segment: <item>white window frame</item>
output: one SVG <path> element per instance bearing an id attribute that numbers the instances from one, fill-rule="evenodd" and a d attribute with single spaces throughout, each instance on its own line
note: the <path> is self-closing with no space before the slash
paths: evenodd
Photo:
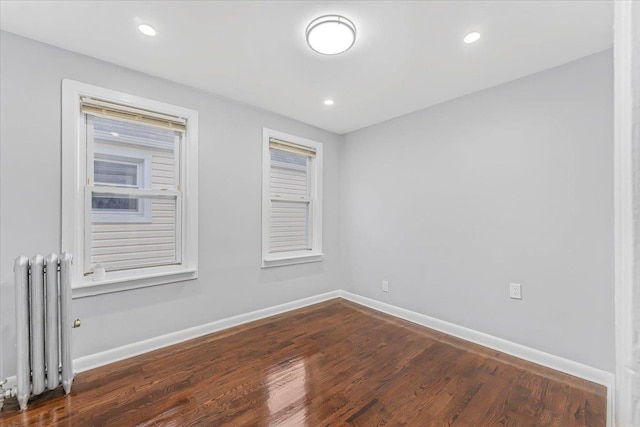
<path id="1" fill-rule="evenodd" d="M 322 178 L 323 164 L 322 143 L 271 129 L 263 128 L 262 201 L 262 268 L 265 268 L 322 261 L 324 257 L 322 246 Z M 309 197 L 311 201 L 311 250 L 306 250 L 270 253 L 270 229 L 271 207 L 270 180 L 271 159 L 269 146 L 271 138 L 288 142 L 315 150 L 316 154 L 310 165 L 308 173 L 310 185 L 309 190 Z"/>
<path id="2" fill-rule="evenodd" d="M 73 298 L 77 298 L 194 279 L 198 278 L 198 112 L 193 110 L 91 85 L 66 79 L 62 83 L 62 239 L 61 250 L 73 254 L 74 258 L 71 281 Z M 179 162 L 180 202 L 176 214 L 176 235 L 181 235 L 180 242 L 176 241 L 176 254 L 179 264 L 140 268 L 107 272 L 104 280 L 94 281 L 92 275 L 85 275 L 86 250 L 85 235 L 87 220 L 87 195 L 87 167 L 93 167 L 92 162 L 87 162 L 85 114 L 80 109 L 82 97 L 88 97 L 131 107 L 183 118 L 187 120 L 187 128 L 179 148 Z"/>

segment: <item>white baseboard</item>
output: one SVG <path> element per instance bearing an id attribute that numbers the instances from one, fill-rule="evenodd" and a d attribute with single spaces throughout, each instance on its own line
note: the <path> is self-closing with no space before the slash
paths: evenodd
<path id="1" fill-rule="evenodd" d="M 205 324 L 163 335 L 94 354 L 74 359 L 74 372 L 81 372 L 148 352 L 236 326 L 318 303 L 339 297 L 339 291 L 332 291 L 326 293 L 242 314 L 230 317 Z"/>
<path id="2" fill-rule="evenodd" d="M 609 372 L 509 341 L 484 333 L 386 303 L 341 290 L 339 293 L 342 298 L 378 311 L 466 340 L 531 362 L 599 384 L 607 387 L 607 426 L 613 426 L 614 375 Z"/>

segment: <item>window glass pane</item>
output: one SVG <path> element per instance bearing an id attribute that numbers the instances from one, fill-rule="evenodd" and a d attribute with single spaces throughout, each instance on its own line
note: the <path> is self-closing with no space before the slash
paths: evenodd
<path id="1" fill-rule="evenodd" d="M 283 168 L 303 171 L 307 171 L 307 161 L 308 157 L 303 155 L 289 152 L 272 148 L 270 150 L 271 156 L 272 166 Z"/>
<path id="2" fill-rule="evenodd" d="M 173 150 L 176 132 L 166 129 L 126 121 L 95 116 L 94 119 L 94 131 L 96 139 L 101 139 L 105 138 L 109 140 L 114 138 L 118 138 L 126 143 L 131 145 L 146 146 L 153 145 L 159 148 L 169 150 Z"/>
<path id="3" fill-rule="evenodd" d="M 139 164 L 116 162 L 96 159 L 94 162 L 94 180 L 96 184 L 106 184 L 120 186 L 137 186 L 138 182 L 137 181 Z"/>
<path id="4" fill-rule="evenodd" d="M 107 211 L 124 212 L 138 212 L 138 199 L 132 199 L 128 198 L 116 197 L 98 196 L 94 195 L 92 198 L 92 209 L 97 210 Z"/>
<path id="5" fill-rule="evenodd" d="M 309 206 L 309 202 L 295 202 L 289 201 L 273 200 L 271 204 L 270 237 L 270 252 L 278 252 L 310 249 Z"/>
<path id="6" fill-rule="evenodd" d="M 172 264 L 179 263 L 176 224 L 177 200 L 175 196 L 169 197 L 133 197 L 118 195 L 117 199 L 126 200 L 138 207 L 138 212 L 120 213 L 115 218 L 120 218 L 125 215 L 142 218 L 148 215 L 148 220 L 140 222 L 106 222 L 98 220 L 103 213 L 94 210 L 91 228 L 90 251 L 90 261 L 92 269 L 98 263 L 103 265 L 107 271 Z M 109 199 L 109 194 L 94 192 L 93 199 Z"/>
<path id="7" fill-rule="evenodd" d="M 270 149 L 271 155 L 270 186 L 271 196 L 276 197 L 299 199 L 304 199 L 308 197 L 308 178 L 307 174 L 308 162 L 309 157 L 276 149 Z"/>

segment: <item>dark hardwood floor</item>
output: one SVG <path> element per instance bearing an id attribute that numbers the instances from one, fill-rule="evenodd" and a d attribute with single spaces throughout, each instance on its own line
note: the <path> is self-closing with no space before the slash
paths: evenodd
<path id="1" fill-rule="evenodd" d="M 175 345 L 77 375 L 70 395 L 65 397 L 60 389 L 30 400 L 28 411 L 19 413 L 15 399 L 7 400 L 0 416 L 1 426 L 264 426 L 391 425 L 477 427 L 500 426 L 605 426 L 606 391 L 604 387 L 373 311 L 341 299 L 337 299 Z"/>

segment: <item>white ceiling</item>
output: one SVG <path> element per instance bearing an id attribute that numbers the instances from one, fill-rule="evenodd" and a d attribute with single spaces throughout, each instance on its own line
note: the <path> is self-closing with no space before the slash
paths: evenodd
<path id="1" fill-rule="evenodd" d="M 612 1 L 516 1 L 289 1 L 219 1 L 0 1 L 0 29 L 181 83 L 279 113 L 333 132 L 345 133 L 460 96 L 543 70 L 612 47 Z M 322 56 L 307 47 L 304 35 L 305 26 L 313 19 L 327 13 L 343 14 L 355 23 L 358 32 L 355 46 L 344 55 Z M 154 26 L 159 34 L 154 38 L 143 36 L 136 28 L 140 21 Z M 470 46 L 461 40 L 470 31 L 482 32 L 482 40 Z M 328 107 L 321 102 L 327 97 L 335 98 L 335 105 Z"/>

